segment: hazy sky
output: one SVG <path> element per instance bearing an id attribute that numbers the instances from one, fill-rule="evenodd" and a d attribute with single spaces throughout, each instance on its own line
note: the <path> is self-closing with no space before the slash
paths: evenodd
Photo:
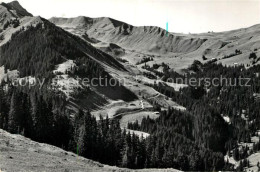
<path id="1" fill-rule="evenodd" d="M 103 16 L 114 18 L 136 26 L 143 26 L 143 25 L 166 27 L 167 21 L 169 25 L 169 31 L 173 32 L 194 33 L 213 31 L 215 32 L 236 29 L 243 27 L 248 27 L 252 25 L 260 23 L 260 0 L 19 0 L 21 5 L 34 15 L 39 15 L 47 19 L 54 16 L 59 17 L 74 17 L 78 16 L 99 17 L 105 17 Z M 7 0 L 3 2 L 8 2 L 11 0 Z"/>

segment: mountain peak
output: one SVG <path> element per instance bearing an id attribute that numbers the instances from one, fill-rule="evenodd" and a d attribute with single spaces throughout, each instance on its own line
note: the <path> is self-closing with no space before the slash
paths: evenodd
<path id="1" fill-rule="evenodd" d="M 11 12 L 15 17 L 19 17 L 30 16 L 32 17 L 33 15 L 27 11 L 27 10 L 22 7 L 18 1 L 13 1 L 9 3 L 1 3 L 1 5 L 7 8 L 7 10 Z"/>
<path id="2" fill-rule="evenodd" d="M 21 6 L 19 2 L 15 0 L 16 1 L 13 1 L 6 4 L 10 5 L 17 5 Z"/>
<path id="3" fill-rule="evenodd" d="M 107 22 L 111 23 L 114 27 L 119 27 L 125 24 L 125 25 L 129 25 L 121 21 L 108 17 L 99 17 L 101 18 L 96 18 L 99 19 L 101 21 Z"/>

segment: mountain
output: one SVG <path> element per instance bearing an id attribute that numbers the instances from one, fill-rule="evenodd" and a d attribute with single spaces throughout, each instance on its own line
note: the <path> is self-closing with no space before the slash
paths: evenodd
<path id="1" fill-rule="evenodd" d="M 95 48 L 91 45 L 80 38 L 56 26 L 43 18 L 33 16 L 20 6 L 18 2 L 17 1 L 7 4 L 2 3 L 0 7 L 8 15 L 2 15 L 2 20 L 6 22 L 2 24 L 3 28 L 0 33 L 0 55 L 0 66 L 4 67 L 6 71 L 9 70 L 13 71 L 17 70 L 20 78 L 26 78 L 31 77 L 35 79 L 40 77 L 42 79 L 44 78 L 50 80 L 55 78 L 59 81 L 54 85 L 51 83 L 46 84 L 46 88 L 50 86 L 54 87 L 53 90 L 68 97 L 66 99 L 72 99 L 87 109 L 93 109 L 111 100 L 123 99 L 128 101 L 136 98 L 136 96 L 127 89 L 120 85 L 116 91 L 108 86 L 105 89 L 88 87 L 88 95 L 97 98 L 96 102 L 84 101 L 89 98 L 85 96 L 76 99 L 72 98 L 70 94 L 79 95 L 79 93 L 74 94 L 74 90 L 86 93 L 86 87 L 83 88 L 82 85 L 73 83 L 69 84 L 64 87 L 63 85 L 66 78 L 74 79 L 77 75 L 80 78 L 90 78 L 102 76 L 113 77 L 108 75 L 109 70 L 114 70 L 123 72 L 127 71 L 122 64 L 121 64 L 111 56 Z M 73 68 L 77 69 L 77 74 L 74 73 L 69 76 L 65 73 L 71 70 L 71 66 L 67 66 L 67 70 L 63 69 L 63 73 L 59 72 L 55 76 L 54 72 L 59 66 L 67 63 L 72 61 L 72 64 L 78 64 Z M 75 109 L 73 102 L 73 109 Z M 127 94 L 128 96 L 123 96 Z"/>
<path id="2" fill-rule="evenodd" d="M 99 18 L 78 17 L 74 18 L 51 18 L 50 21 L 66 30 L 81 36 L 86 34 L 91 36 L 91 38 L 102 42 L 104 46 L 108 46 L 107 43 L 117 44 L 128 52 L 122 58 L 135 64 L 142 60 L 143 55 L 155 57 L 153 62 L 146 63 L 152 65 L 156 63 L 159 64 L 163 62 L 167 63 L 172 68 L 177 71 L 187 68 L 195 60 L 199 60 L 203 62 L 207 62 L 213 59 L 220 63 L 233 66 L 237 64 L 243 64 L 250 66 L 260 61 L 253 61 L 249 59 L 250 53 L 254 52 L 259 55 L 258 49 L 260 48 L 259 31 L 259 25 L 248 28 L 225 32 L 217 33 L 212 32 L 199 34 L 188 34 L 170 33 L 167 35 L 165 30 L 161 28 L 153 26 L 145 26 L 137 27 L 109 18 Z M 98 48 L 102 44 L 99 42 L 95 44 Z M 203 55 L 206 58 L 203 60 Z"/>

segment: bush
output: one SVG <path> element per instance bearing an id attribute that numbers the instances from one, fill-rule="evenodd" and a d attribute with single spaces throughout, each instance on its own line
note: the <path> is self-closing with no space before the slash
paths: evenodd
<path id="1" fill-rule="evenodd" d="M 252 58 L 255 59 L 257 58 L 256 53 L 252 52 L 249 57 L 250 60 Z"/>
<path id="2" fill-rule="evenodd" d="M 1 35 L 0 37 L 0 41 L 3 40 L 4 40 L 4 35 Z"/>

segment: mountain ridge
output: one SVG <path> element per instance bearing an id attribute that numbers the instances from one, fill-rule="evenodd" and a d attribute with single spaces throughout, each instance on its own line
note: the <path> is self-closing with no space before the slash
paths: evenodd
<path id="1" fill-rule="evenodd" d="M 114 43 L 126 49 L 132 50 L 136 50 L 148 52 L 155 52 L 162 53 L 173 52 L 177 53 L 186 52 L 191 52 L 199 48 L 206 40 L 197 38 L 186 38 L 180 35 L 175 35 L 170 33 L 167 37 L 167 31 L 159 27 L 149 26 L 143 26 L 137 27 L 109 18 L 96 18 L 91 20 L 96 21 L 92 24 L 88 24 L 86 25 L 79 23 L 78 18 L 67 19 L 57 18 L 52 18 L 49 20 L 58 26 L 65 28 L 71 27 L 76 30 L 81 30 L 94 38 L 104 42 Z"/>
<path id="2" fill-rule="evenodd" d="M 253 61 L 248 58 L 250 54 L 254 52 L 258 55 L 260 54 L 257 50 L 260 49 L 260 37 L 259 24 L 250 27 L 228 31 L 215 33 L 213 32 L 197 34 L 192 34 L 168 33 L 162 28 L 154 26 L 134 26 L 121 22 L 121 25 L 116 27 L 109 25 L 101 20 L 97 21 L 97 23 L 93 25 L 80 25 L 80 22 L 76 21 L 76 18 L 67 19 L 59 18 L 52 18 L 50 21 L 62 28 L 80 36 L 86 34 L 93 39 L 101 42 L 92 44 L 98 47 L 103 44 L 105 46 L 109 43 L 115 44 L 128 51 L 122 58 L 134 64 L 136 64 L 143 59 L 139 58 L 144 54 L 147 56 L 156 56 L 159 58 L 154 58 L 154 62 L 148 62 L 147 64 L 152 65 L 156 63 L 158 64 L 165 62 L 172 68 L 177 71 L 180 72 L 191 65 L 194 60 L 199 60 L 203 62 L 207 62 L 213 59 L 217 59 L 216 63 L 222 63 L 226 65 L 233 66 L 237 64 L 242 64 L 250 67 L 255 64 L 259 64 L 259 61 Z M 241 54 L 235 54 L 236 49 L 241 51 Z M 202 58 L 204 55 L 206 58 Z"/>

